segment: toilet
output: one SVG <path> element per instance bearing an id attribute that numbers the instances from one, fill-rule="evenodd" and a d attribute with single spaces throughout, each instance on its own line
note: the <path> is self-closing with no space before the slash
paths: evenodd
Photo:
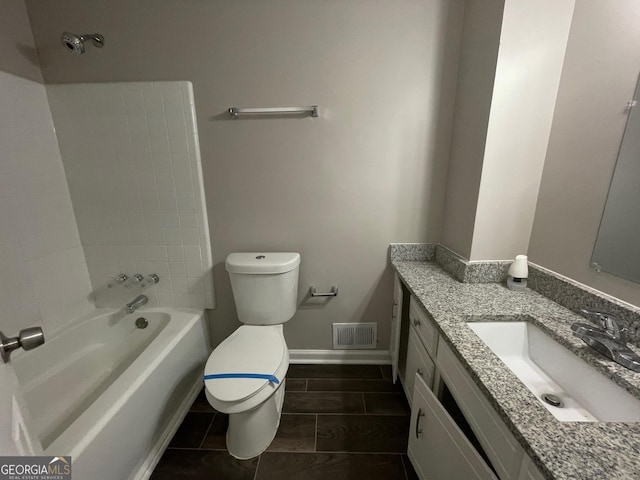
<path id="1" fill-rule="evenodd" d="M 239 321 L 243 324 L 219 345 L 211 354 L 205 366 L 205 394 L 208 401 L 217 411 L 229 414 L 229 424 L 226 437 L 227 448 L 230 454 L 239 459 L 248 459 L 259 455 L 270 445 L 278 429 L 284 397 L 284 383 L 289 364 L 289 353 L 283 334 L 283 324 L 292 318 L 296 310 L 300 253 L 232 253 L 227 258 L 225 264 L 230 279 Z"/>

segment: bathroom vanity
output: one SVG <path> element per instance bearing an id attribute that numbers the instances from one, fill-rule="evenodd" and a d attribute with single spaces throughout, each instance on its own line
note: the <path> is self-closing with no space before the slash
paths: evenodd
<path id="1" fill-rule="evenodd" d="M 391 353 L 394 360 L 393 374 L 399 378 L 411 406 L 411 419 L 408 454 L 419 478 L 432 480 L 445 479 L 625 479 L 640 478 L 640 424 L 634 414 L 640 415 L 640 374 L 629 371 L 592 351 L 571 333 L 570 326 L 583 318 L 532 290 L 513 292 L 500 283 L 461 283 L 453 278 L 434 262 L 393 260 L 395 271 Z M 579 363 L 588 364 L 593 375 L 603 377 L 608 386 L 601 398 L 607 403 L 607 389 L 615 390 L 625 404 L 631 403 L 630 413 L 603 419 L 595 405 L 591 421 L 560 421 L 551 412 L 554 406 L 545 405 L 469 327 L 469 322 L 529 322 Z M 566 357 L 553 358 L 563 369 Z M 615 400 L 611 400 L 611 411 L 617 411 Z M 590 383 L 589 377 L 580 375 L 583 382 Z M 589 404 L 576 410 L 591 409 Z"/>

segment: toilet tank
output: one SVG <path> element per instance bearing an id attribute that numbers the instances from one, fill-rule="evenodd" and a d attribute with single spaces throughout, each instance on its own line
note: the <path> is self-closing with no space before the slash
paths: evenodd
<path id="1" fill-rule="evenodd" d="M 229 274 L 235 303 L 239 320 L 244 324 L 259 325 L 272 325 L 285 323 L 292 318 L 295 313 L 297 304 L 297 293 L 300 253 L 278 252 L 254 252 L 252 253 L 233 253 L 228 256 L 225 263 L 226 269 Z"/>

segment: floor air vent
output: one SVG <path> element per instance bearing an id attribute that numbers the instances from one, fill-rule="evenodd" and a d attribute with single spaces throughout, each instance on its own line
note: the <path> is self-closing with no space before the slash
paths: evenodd
<path id="1" fill-rule="evenodd" d="M 333 349 L 376 349 L 377 345 L 377 323 L 333 323 Z"/>

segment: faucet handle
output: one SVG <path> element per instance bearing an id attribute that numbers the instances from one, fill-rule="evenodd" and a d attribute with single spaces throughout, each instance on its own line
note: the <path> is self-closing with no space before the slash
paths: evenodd
<path id="1" fill-rule="evenodd" d="M 620 321 L 615 315 L 599 311 L 587 309 L 580 309 L 581 313 L 593 316 L 597 318 L 602 328 L 614 339 L 626 345 L 627 338 L 626 335 L 627 329 L 621 326 Z"/>
<path id="2" fill-rule="evenodd" d="M 128 279 L 129 277 L 125 274 L 120 273 L 122 274 L 117 275 L 107 286 L 107 288 L 111 288 L 117 285 L 121 285 L 125 283 Z"/>
<path id="3" fill-rule="evenodd" d="M 140 286 L 143 288 L 157 284 L 160 280 L 158 275 L 154 273 L 150 273 L 152 274 L 147 275 L 141 283 Z"/>
<path id="4" fill-rule="evenodd" d="M 127 280 L 123 284 L 125 288 L 129 288 L 132 286 L 136 286 L 140 284 L 143 280 L 143 276 L 141 274 L 137 273 L 135 274 L 134 274 Z"/>

